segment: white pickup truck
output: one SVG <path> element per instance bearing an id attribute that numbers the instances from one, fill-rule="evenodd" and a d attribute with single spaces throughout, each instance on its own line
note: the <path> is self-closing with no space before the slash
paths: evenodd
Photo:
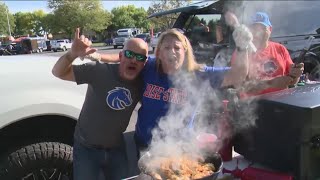
<path id="1" fill-rule="evenodd" d="M 150 45 L 152 49 L 153 53 L 157 45 L 159 37 L 160 37 L 161 33 L 162 32 L 157 32 L 159 33 L 155 33 L 154 35 L 150 40 Z"/>
<path id="2" fill-rule="evenodd" d="M 71 41 L 70 41 L 67 39 L 61 39 L 57 40 L 53 40 L 52 43 L 52 50 L 55 52 L 59 51 L 57 50 L 68 51 L 66 50 L 71 49 L 72 44 Z"/>

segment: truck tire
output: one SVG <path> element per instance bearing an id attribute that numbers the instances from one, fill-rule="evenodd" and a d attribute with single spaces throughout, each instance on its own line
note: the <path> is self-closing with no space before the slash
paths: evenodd
<path id="1" fill-rule="evenodd" d="M 63 50 L 63 51 L 67 51 L 67 49 L 64 45 Z"/>
<path id="2" fill-rule="evenodd" d="M 114 45 L 114 49 L 117 49 L 118 46 Z"/>
<path id="3" fill-rule="evenodd" d="M 13 152 L 6 157 L 6 160 L 1 161 L 0 164 L 1 169 L 0 173 L 0 179 L 12 180 L 21 179 L 27 180 L 31 179 L 44 180 L 72 180 L 72 147 L 68 145 L 56 142 L 42 142 L 40 143 L 32 144 L 24 147 Z"/>
<path id="4" fill-rule="evenodd" d="M 57 49 L 53 49 L 54 52 L 57 52 Z"/>

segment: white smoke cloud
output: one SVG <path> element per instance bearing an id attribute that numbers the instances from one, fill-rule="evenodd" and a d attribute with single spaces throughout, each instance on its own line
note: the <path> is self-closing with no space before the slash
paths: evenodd
<path id="1" fill-rule="evenodd" d="M 193 77 L 193 74 L 185 72 L 181 72 L 172 76 L 171 80 L 175 88 L 187 90 L 186 99 L 185 103 L 181 105 L 177 105 L 175 104 L 169 107 L 169 110 L 166 116 L 161 118 L 158 124 L 158 127 L 154 128 L 152 132 L 153 137 L 148 151 L 156 158 L 164 156 L 167 157 L 178 157 L 186 153 L 194 155 L 197 154 L 204 158 L 212 153 L 217 152 L 221 147 L 223 140 L 232 136 L 234 132 L 238 132 L 241 128 L 245 128 L 254 124 L 255 117 L 251 107 L 247 103 L 243 111 L 237 113 L 237 118 L 233 119 L 230 118 L 231 127 L 234 127 L 233 131 L 226 129 L 219 129 L 219 124 L 222 116 L 221 112 L 222 106 L 222 93 L 211 88 L 209 81 L 199 81 Z M 210 149 L 205 150 L 200 147 L 196 137 L 204 133 L 214 134 L 217 136 L 221 133 L 220 131 L 224 132 L 223 136 L 214 143 L 210 144 Z M 190 120 L 194 116 L 193 128 L 188 127 Z M 237 97 L 231 101 L 237 102 Z"/>

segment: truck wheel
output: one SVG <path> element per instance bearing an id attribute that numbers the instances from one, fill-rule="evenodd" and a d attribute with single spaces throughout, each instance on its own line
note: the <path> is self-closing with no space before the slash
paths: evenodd
<path id="1" fill-rule="evenodd" d="M 117 49 L 117 46 L 114 46 L 114 49 Z"/>
<path id="2" fill-rule="evenodd" d="M 63 51 L 67 51 L 67 48 L 65 47 L 63 47 Z"/>
<path id="3" fill-rule="evenodd" d="M 53 49 L 54 52 L 57 52 L 57 49 Z"/>
<path id="4" fill-rule="evenodd" d="M 72 180 L 72 147 L 68 145 L 56 142 L 42 142 L 40 143 L 32 144 L 24 147 L 9 154 L 6 160 L 1 161 L 0 164 L 1 169 L 0 172 L 0 179 L 6 179 L 10 180 L 12 179 L 35 180 L 33 179 L 42 180 Z"/>

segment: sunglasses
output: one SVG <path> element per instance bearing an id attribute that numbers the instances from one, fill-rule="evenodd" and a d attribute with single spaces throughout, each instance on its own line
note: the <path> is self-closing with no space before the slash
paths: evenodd
<path id="1" fill-rule="evenodd" d="M 135 57 L 136 57 L 136 60 L 141 62 L 145 62 L 147 60 L 147 56 L 140 54 L 134 52 L 129 50 L 125 50 L 124 52 L 124 56 L 127 58 L 131 59 Z"/>

